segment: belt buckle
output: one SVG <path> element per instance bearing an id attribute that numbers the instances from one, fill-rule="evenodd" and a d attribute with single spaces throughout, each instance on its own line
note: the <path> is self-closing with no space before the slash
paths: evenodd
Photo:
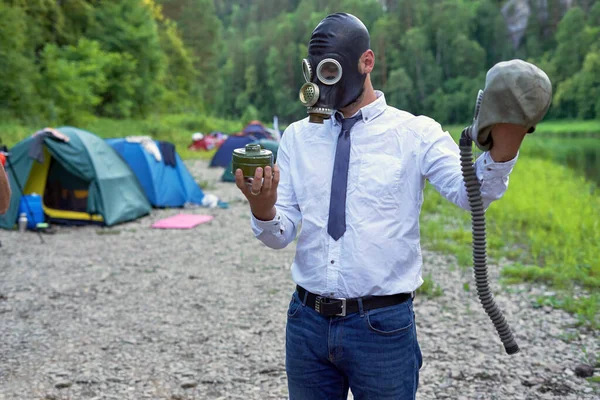
<path id="1" fill-rule="evenodd" d="M 334 315 L 339 316 L 346 316 L 347 309 L 346 308 L 346 298 L 335 299 L 337 300 L 340 300 L 342 303 L 342 312 Z"/>
<path id="2" fill-rule="evenodd" d="M 321 314 L 321 303 L 330 303 L 332 299 L 333 300 L 337 301 L 341 301 L 341 307 L 342 311 L 339 313 L 333 314 L 333 316 L 346 316 L 347 310 L 346 303 L 347 305 L 347 299 L 345 298 L 329 298 L 321 296 L 317 296 L 315 299 L 315 311 L 316 311 Z"/>

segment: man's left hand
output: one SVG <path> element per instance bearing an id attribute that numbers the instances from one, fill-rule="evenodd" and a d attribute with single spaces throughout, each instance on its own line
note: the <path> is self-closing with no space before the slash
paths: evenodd
<path id="1" fill-rule="evenodd" d="M 491 133 L 493 144 L 490 150 L 490 155 L 495 162 L 506 162 L 511 160 L 516 157 L 522 142 L 527 132 L 527 128 L 517 125 L 505 123 L 494 124 Z"/>

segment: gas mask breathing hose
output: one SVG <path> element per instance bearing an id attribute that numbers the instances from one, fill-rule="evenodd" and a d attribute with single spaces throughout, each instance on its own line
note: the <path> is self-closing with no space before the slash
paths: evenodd
<path id="1" fill-rule="evenodd" d="M 519 353 L 519 347 L 514 338 L 510 328 L 502 313 L 496 304 L 489 286 L 487 268 L 485 214 L 480 189 L 480 184 L 477 178 L 473 162 L 471 125 L 463 130 L 459 143 L 461 163 L 461 167 L 471 209 L 472 223 L 474 272 L 478 296 L 484 309 L 492 321 L 508 355 Z"/>

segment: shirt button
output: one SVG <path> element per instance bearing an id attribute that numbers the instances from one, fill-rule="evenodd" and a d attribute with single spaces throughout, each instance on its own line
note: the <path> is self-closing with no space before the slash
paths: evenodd
<path id="1" fill-rule="evenodd" d="M 333 260 L 331 260 L 331 264 L 334 264 L 336 262 Z"/>

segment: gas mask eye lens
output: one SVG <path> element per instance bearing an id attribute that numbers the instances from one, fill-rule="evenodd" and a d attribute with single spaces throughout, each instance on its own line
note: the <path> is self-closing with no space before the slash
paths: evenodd
<path id="1" fill-rule="evenodd" d="M 310 82 L 312 79 L 313 73 L 312 68 L 309 61 L 307 59 L 303 59 L 302 65 L 302 69 L 304 77 L 306 81 L 306 82 Z"/>
<path id="2" fill-rule="evenodd" d="M 327 85 L 333 85 L 339 81 L 342 76 L 342 68 L 339 62 L 333 59 L 329 58 L 321 61 L 317 67 L 317 76 L 319 80 L 323 83 Z"/>

